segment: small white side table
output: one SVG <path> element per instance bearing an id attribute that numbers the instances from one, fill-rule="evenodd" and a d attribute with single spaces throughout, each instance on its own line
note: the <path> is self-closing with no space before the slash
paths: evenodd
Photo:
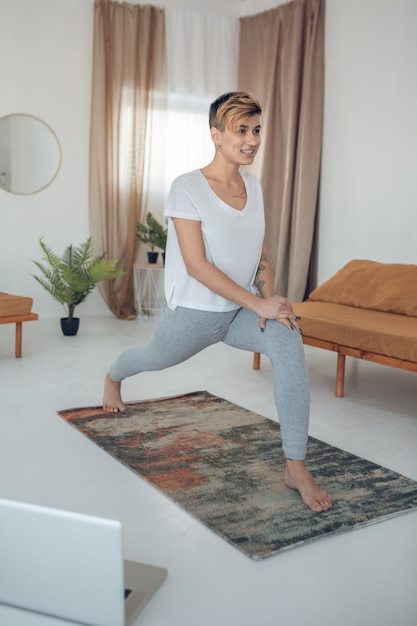
<path id="1" fill-rule="evenodd" d="M 142 324 L 154 323 L 161 313 L 165 305 L 164 284 L 164 266 L 161 264 L 135 264 L 133 268 L 134 272 L 134 285 L 136 306 L 139 322 Z"/>

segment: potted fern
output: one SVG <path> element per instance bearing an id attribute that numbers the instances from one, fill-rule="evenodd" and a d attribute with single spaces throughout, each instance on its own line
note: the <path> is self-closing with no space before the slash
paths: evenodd
<path id="1" fill-rule="evenodd" d="M 146 223 L 136 222 L 136 238 L 149 246 L 151 250 L 147 254 L 149 263 L 156 263 L 159 253 L 154 251 L 155 247 L 159 248 L 162 251 L 163 259 L 165 254 L 167 238 L 167 229 L 161 224 L 156 219 L 149 211 L 146 216 Z"/>
<path id="2" fill-rule="evenodd" d="M 106 259 L 104 254 L 100 256 L 93 256 L 92 238 L 88 237 L 87 241 L 77 247 L 69 245 L 61 256 L 52 251 L 41 238 L 39 242 L 43 252 L 42 262 L 34 261 L 41 273 L 42 277 L 32 275 L 52 296 L 56 300 L 63 305 L 68 316 L 61 319 L 61 328 L 64 335 L 76 335 L 79 327 L 79 318 L 74 317 L 75 307 L 83 302 L 99 282 L 113 278 L 121 277 L 125 272 L 115 269 L 118 261 Z"/>

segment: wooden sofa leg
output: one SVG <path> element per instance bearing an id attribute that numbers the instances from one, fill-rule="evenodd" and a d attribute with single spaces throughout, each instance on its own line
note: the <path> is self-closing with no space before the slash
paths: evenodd
<path id="1" fill-rule="evenodd" d="M 340 398 L 344 396 L 344 386 L 345 364 L 345 355 L 338 352 L 337 360 L 336 383 L 336 391 L 335 395 Z"/>
<path id="2" fill-rule="evenodd" d="M 260 369 L 260 354 L 259 352 L 255 352 L 253 358 L 253 369 L 258 370 Z"/>
<path id="3" fill-rule="evenodd" d="M 15 358 L 21 358 L 22 354 L 22 322 L 16 322 L 15 341 Z"/>

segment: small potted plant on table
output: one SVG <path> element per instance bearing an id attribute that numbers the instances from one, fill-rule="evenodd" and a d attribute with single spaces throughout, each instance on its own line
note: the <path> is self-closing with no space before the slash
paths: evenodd
<path id="1" fill-rule="evenodd" d="M 56 300 L 64 306 L 67 312 L 67 317 L 61 319 L 61 328 L 64 335 L 76 335 L 79 327 L 79 318 L 73 317 L 76 306 L 84 301 L 98 283 L 106 279 L 121 277 L 125 272 L 115 269 L 118 261 L 106 259 L 104 254 L 100 256 L 93 256 L 92 239 L 90 236 L 86 242 L 77 247 L 68 245 L 61 257 L 54 252 L 40 239 L 40 245 L 44 254 L 43 259 L 44 263 L 33 261 L 39 269 L 43 277 L 33 276 L 52 296 Z"/>
<path id="2" fill-rule="evenodd" d="M 165 255 L 167 236 L 167 229 L 155 219 L 151 212 L 148 212 L 146 216 L 146 224 L 137 222 L 136 227 L 136 238 L 149 246 L 151 250 L 147 252 L 148 260 L 149 263 L 157 263 L 158 252 L 154 251 L 155 247 L 160 249 L 162 252 L 163 260 Z"/>

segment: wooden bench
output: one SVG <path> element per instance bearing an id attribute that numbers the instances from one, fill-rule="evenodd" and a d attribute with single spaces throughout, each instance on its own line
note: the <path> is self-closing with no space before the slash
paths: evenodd
<path id="1" fill-rule="evenodd" d="M 339 398 L 344 396 L 345 362 L 346 356 L 361 359 L 417 373 L 417 363 L 361 350 L 340 345 L 330 342 L 303 335 L 303 344 L 332 351 L 337 353 L 335 396 Z M 253 369 L 260 370 L 260 353 L 254 353 L 253 360 Z"/>
<path id="2" fill-rule="evenodd" d="M 38 314 L 31 312 L 33 299 L 21 296 L 16 296 L 9 294 L 0 292 L 0 324 L 8 324 L 13 323 L 16 325 L 15 334 L 15 358 L 21 358 L 22 354 L 22 323 L 28 321 L 34 321 L 38 319 Z"/>
<path id="3" fill-rule="evenodd" d="M 30 314 L 2 317 L 0 317 L 0 324 L 14 323 L 16 324 L 15 337 L 15 358 L 21 358 L 22 354 L 22 323 L 27 321 L 31 321 L 38 320 L 38 314 L 34 313 L 28 313 Z"/>
<path id="4" fill-rule="evenodd" d="M 369 361 L 417 373 L 417 265 L 393 264 L 386 264 L 363 260 L 352 260 L 332 277 L 312 292 L 305 302 L 293 304 L 294 312 L 301 317 L 304 344 L 332 351 L 337 353 L 336 380 L 335 397 L 344 397 L 345 360 L 347 356 Z M 260 354 L 255 352 L 253 362 L 254 369 L 260 369 Z"/>

